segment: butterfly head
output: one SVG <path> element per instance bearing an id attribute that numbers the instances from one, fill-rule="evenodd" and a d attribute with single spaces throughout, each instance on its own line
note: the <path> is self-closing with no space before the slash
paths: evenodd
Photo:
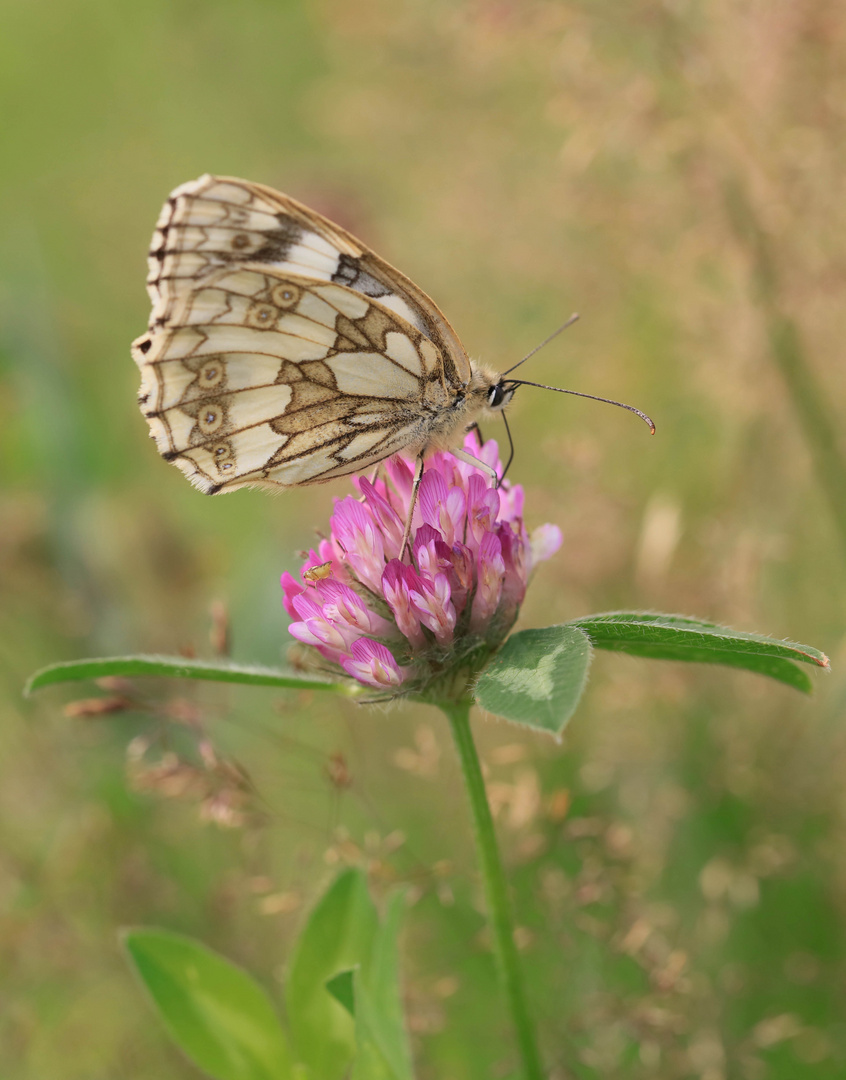
<path id="1" fill-rule="evenodd" d="M 503 410 L 510 402 L 516 389 L 516 384 L 507 383 L 502 377 L 498 381 L 489 386 L 486 399 L 487 408 L 494 413 Z"/>
<path id="2" fill-rule="evenodd" d="M 473 420 L 482 416 L 502 413 L 512 400 L 517 385 L 510 380 L 506 380 L 502 374 L 495 370 L 471 361 L 471 378 L 465 391 L 464 406 L 464 413 Z"/>

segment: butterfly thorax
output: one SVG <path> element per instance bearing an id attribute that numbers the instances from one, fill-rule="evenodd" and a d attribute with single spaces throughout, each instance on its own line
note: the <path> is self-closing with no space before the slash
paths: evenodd
<path id="1" fill-rule="evenodd" d="M 471 372 L 470 379 L 459 387 L 450 387 L 448 391 L 439 396 L 440 400 L 432 402 L 431 412 L 426 416 L 426 429 L 410 449 L 426 454 L 440 450 L 450 450 L 461 444 L 465 433 L 473 424 L 499 410 L 490 408 L 491 393 L 501 380 L 499 375 L 491 370 L 470 361 Z"/>

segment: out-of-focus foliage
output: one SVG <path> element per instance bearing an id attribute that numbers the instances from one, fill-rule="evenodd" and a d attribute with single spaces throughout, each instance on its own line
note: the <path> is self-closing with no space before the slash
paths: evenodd
<path id="1" fill-rule="evenodd" d="M 587 697 L 559 748 L 499 724 L 478 729 L 519 913 L 521 947 L 553 1077 L 575 1059 L 586 1077 L 827 1078 L 846 1069 L 844 889 L 844 553 L 804 429 L 797 399 L 772 356 L 774 319 L 792 319 L 804 364 L 836 418 L 844 404 L 846 9 L 832 0 L 605 3 L 525 2 L 317 3 L 8 0 L 0 40 L 0 561 L 3 696 L 0 723 L 0 1057 L 4 1079 L 195 1076 L 145 1014 L 118 952 L 116 928 L 139 921 L 191 934 L 248 967 L 277 997 L 301 915 L 339 864 L 369 862 L 376 887 L 401 879 L 412 887 L 402 963 L 418 1075 L 486 1080 L 511 1065 L 479 905 L 469 828 L 448 734 L 434 710 L 401 707 L 386 713 L 259 688 L 110 686 L 111 706 L 77 705 L 64 717 L 65 690 L 22 701 L 24 676 L 49 661 L 103 653 L 209 651 L 208 610 L 215 599 L 230 604 L 236 659 L 276 664 L 287 639 L 277 584 L 343 484 L 271 497 L 246 491 L 208 500 L 157 457 L 134 402 L 138 378 L 127 347 L 146 322 L 145 250 L 160 204 L 172 187 L 205 171 L 239 174 L 280 187 L 342 222 L 420 282 L 447 312 L 474 356 L 507 368 L 575 309 L 582 321 L 525 367 L 526 377 L 619 398 L 647 409 L 659 426 L 654 440 L 626 413 L 525 387 L 510 412 L 529 523 L 559 522 L 566 545 L 530 590 L 522 626 L 539 626 L 610 608 L 666 609 L 820 645 L 836 669 L 813 701 L 748 674 L 598 655 Z M 197 804 L 215 821 L 244 824 L 235 831 L 198 823 Z M 764 266 L 755 230 L 768 239 Z"/>

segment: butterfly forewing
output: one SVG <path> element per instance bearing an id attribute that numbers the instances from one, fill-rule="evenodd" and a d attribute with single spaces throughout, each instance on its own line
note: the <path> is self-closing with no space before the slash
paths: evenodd
<path id="1" fill-rule="evenodd" d="M 356 472 L 404 448 L 425 443 L 432 417 L 443 414 L 461 397 L 470 377 L 470 364 L 453 330 L 431 300 L 407 279 L 339 227 L 273 190 L 236 179 L 207 177 L 176 189 L 161 212 L 150 253 L 148 287 L 153 306 L 149 330 L 132 345 L 142 374 L 140 402 L 159 450 L 206 493 L 252 484 L 284 487 Z"/>

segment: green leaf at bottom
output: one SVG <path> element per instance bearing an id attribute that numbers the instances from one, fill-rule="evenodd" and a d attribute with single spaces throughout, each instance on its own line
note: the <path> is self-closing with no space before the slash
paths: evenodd
<path id="1" fill-rule="evenodd" d="M 188 1057 L 215 1080 L 288 1080 L 293 1076 L 286 1040 L 275 1011 L 263 989 L 243 970 L 199 943 L 181 935 L 154 929 L 136 929 L 125 932 L 124 943 L 135 968 L 172 1038 Z"/>
<path id="2" fill-rule="evenodd" d="M 413 1080 L 411 1053 L 403 1019 L 399 977 L 398 934 L 405 905 L 403 893 L 397 890 L 390 899 L 385 918 L 375 933 L 372 951 L 366 972 L 360 967 L 344 970 L 326 982 L 326 989 L 344 1007 L 355 1022 L 355 1056 L 350 1080 Z"/>
<path id="3" fill-rule="evenodd" d="M 341 873 L 315 906 L 295 947 L 286 982 L 286 1003 L 292 1043 L 297 1059 L 305 1065 L 314 1080 L 341 1080 L 348 1075 L 349 1066 L 356 1052 L 355 1024 L 346 1006 L 349 1002 L 339 1003 L 339 994 L 349 996 L 349 987 L 333 983 L 334 977 L 355 967 L 368 968 L 378 927 L 377 911 L 368 893 L 366 877 L 360 870 L 348 869 Z"/>
<path id="4" fill-rule="evenodd" d="M 352 968 L 340 972 L 327 981 L 325 985 L 330 994 L 344 1007 L 351 1017 L 355 1017 L 354 975 L 357 969 Z"/>
<path id="5" fill-rule="evenodd" d="M 482 673 L 475 688 L 475 699 L 481 707 L 503 718 L 557 735 L 561 732 L 575 709 L 584 689 L 591 658 L 591 642 L 587 635 L 574 626 L 563 625 L 522 631 L 512 635 Z"/>
<path id="6" fill-rule="evenodd" d="M 353 1064 L 351 1080 L 413 1080 L 406 1036 L 403 1027 L 396 1028 L 386 1014 L 380 1010 L 366 984 L 360 971 L 355 971 L 353 978 L 355 1003 L 356 1057 Z"/>

